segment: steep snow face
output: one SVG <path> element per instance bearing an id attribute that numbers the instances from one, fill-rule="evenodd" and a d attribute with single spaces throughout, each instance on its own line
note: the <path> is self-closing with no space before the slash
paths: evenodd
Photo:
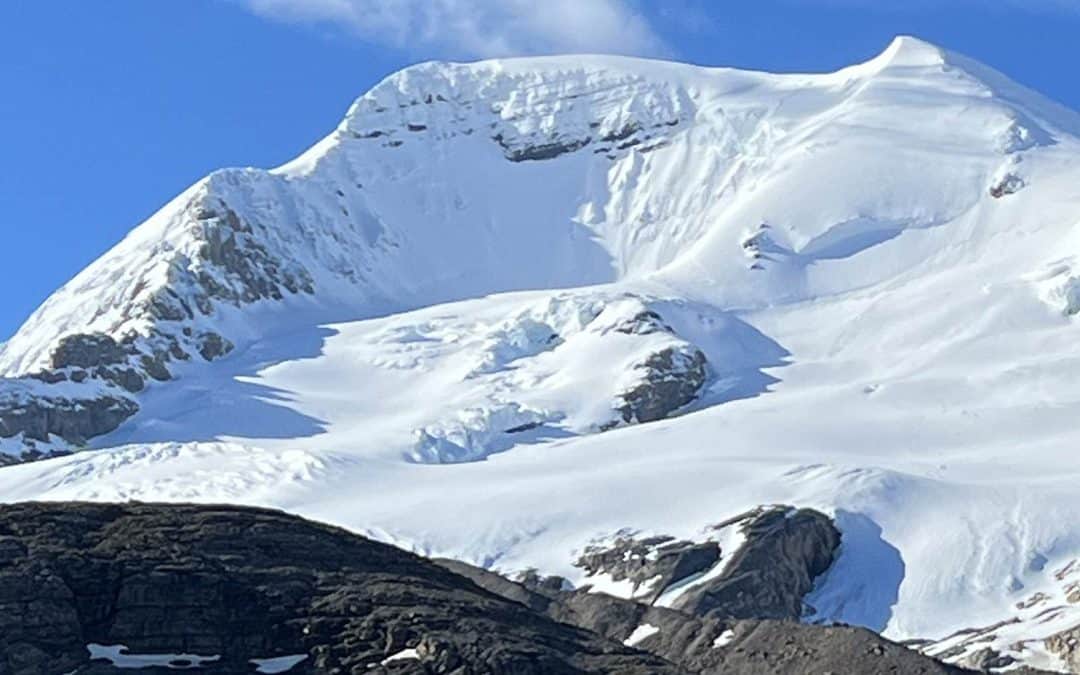
<path id="1" fill-rule="evenodd" d="M 44 368 L 61 336 L 80 333 L 154 337 L 174 352 L 198 353 L 200 335 L 217 334 L 242 342 L 251 332 L 229 320 L 231 308 L 296 296 L 330 308 L 325 318 L 352 318 L 508 290 L 575 286 L 644 277 L 670 267 L 673 277 L 709 287 L 728 305 L 746 307 L 840 292 L 892 276 L 969 233 L 934 234 L 929 231 L 956 220 L 971 224 L 992 185 L 1027 172 L 1020 161 L 1026 151 L 1053 143 L 1060 125 L 1076 125 L 1075 118 L 1010 85 L 1008 98 L 971 73 L 985 70 L 911 38 L 901 38 L 871 62 L 829 75 L 773 75 L 608 57 L 562 57 L 416 66 L 390 77 L 356 101 L 339 129 L 299 159 L 275 171 L 222 170 L 187 190 L 47 301 L 0 353 L 0 372 L 12 377 Z M 895 237 L 905 242 L 902 256 L 892 247 L 887 264 L 847 265 L 842 261 Z"/>
<path id="2" fill-rule="evenodd" d="M 14 377 L 47 368 L 64 336 L 105 333 L 141 368 L 147 355 L 176 379 L 126 394 L 141 410 L 116 430 L 90 441 L 97 451 L 0 470 L 0 498 L 119 498 L 244 501 L 284 507 L 423 551 L 510 570 L 532 567 L 585 582 L 571 562 L 588 542 L 626 528 L 694 539 L 709 525 L 763 503 L 788 503 L 831 511 L 844 534 L 840 560 L 811 596 L 816 619 L 864 624 L 899 638 L 937 638 L 1016 615 L 1032 626 L 1045 605 L 1016 609 L 1040 590 L 1055 598 L 1072 592 L 1046 575 L 1080 558 L 1075 409 L 1080 397 L 1075 318 L 1080 306 L 1080 123 L 1077 117 L 978 64 L 908 37 L 867 63 L 826 75 L 774 75 L 609 57 L 563 57 L 416 66 L 390 77 L 358 100 L 337 130 L 297 160 L 272 171 L 230 170 L 214 174 L 184 193 L 52 297 L 0 353 L 0 373 Z M 41 398 L 113 392 L 111 384 L 21 380 L 0 385 Z M 1047 657 L 1035 643 L 1017 658 Z"/>

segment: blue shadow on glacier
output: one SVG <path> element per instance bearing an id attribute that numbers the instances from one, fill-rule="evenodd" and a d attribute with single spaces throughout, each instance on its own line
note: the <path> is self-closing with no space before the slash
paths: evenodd
<path id="1" fill-rule="evenodd" d="M 672 325 L 676 335 L 687 340 L 703 351 L 709 363 L 710 382 L 701 397 L 689 405 L 684 412 L 692 412 L 738 400 L 757 397 L 768 392 L 770 386 L 781 381 L 764 370 L 784 367 L 790 364 L 791 353 L 774 340 L 732 312 L 715 309 L 705 304 L 682 300 L 669 300 L 655 303 L 659 313 Z"/>
<path id="2" fill-rule="evenodd" d="M 878 633 L 886 628 L 899 597 L 899 589 L 905 575 L 905 564 L 898 549 L 883 538 L 880 526 L 865 515 L 840 510 L 835 513 L 835 521 L 842 535 L 839 556 L 827 572 L 817 579 L 814 590 L 804 599 L 814 612 L 805 619 L 812 623 L 842 623 L 866 627 Z"/>
<path id="3" fill-rule="evenodd" d="M 325 341 L 339 332 L 324 326 L 312 325 L 291 333 L 252 343 L 211 364 L 199 363 L 172 365 L 176 379 L 152 386 L 139 397 L 140 411 L 117 430 L 94 440 L 94 448 L 133 443 L 215 441 L 226 437 L 256 439 L 276 439 L 308 437 L 325 432 L 326 421 L 301 413 L 290 404 L 295 400 L 291 392 L 260 383 L 258 373 L 278 363 L 316 358 L 323 353 Z"/>
<path id="4" fill-rule="evenodd" d="M 155 383 L 139 395 L 140 411 L 114 432 L 94 439 L 92 446 L 99 448 L 135 443 L 219 441 L 228 438 L 241 440 L 306 438 L 326 433 L 328 422 L 298 410 L 295 392 L 267 385 L 262 373 L 275 365 L 318 358 L 324 353 L 326 342 L 340 331 L 315 322 L 326 319 L 325 315 L 318 318 L 297 313 L 291 322 L 295 329 L 241 345 L 226 357 L 209 364 L 196 357 L 189 363 L 170 363 L 175 379 L 164 383 Z M 684 411 L 690 412 L 765 393 L 778 380 L 763 370 L 787 365 L 790 352 L 733 313 L 690 301 L 671 300 L 658 303 L 663 313 L 668 305 L 676 333 L 702 349 L 709 360 L 712 378 L 707 391 Z M 553 423 L 518 433 L 508 433 L 494 440 L 481 457 L 470 457 L 467 461 L 474 461 L 521 446 L 543 444 L 577 435 Z"/>

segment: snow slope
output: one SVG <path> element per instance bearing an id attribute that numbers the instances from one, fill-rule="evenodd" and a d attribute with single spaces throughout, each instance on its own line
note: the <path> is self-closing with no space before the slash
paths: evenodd
<path id="1" fill-rule="evenodd" d="M 896 638 L 941 639 L 960 629 L 1022 616 L 1016 636 L 1041 637 L 1034 613 L 1016 607 L 1080 554 L 1080 498 L 1074 454 L 1080 374 L 1072 317 L 1080 307 L 1080 118 L 976 63 L 912 38 L 899 38 L 875 60 L 827 75 L 778 75 L 611 57 L 560 57 L 414 66 L 388 78 L 357 101 L 339 128 L 300 158 L 279 169 L 219 171 L 185 192 L 47 301 L 0 353 L 0 372 L 12 378 L 43 368 L 61 337 L 78 332 L 183 341 L 212 331 L 236 346 L 213 363 L 178 359 L 169 365 L 173 378 L 135 395 L 141 411 L 113 433 L 93 440 L 94 452 L 0 469 L 0 499 L 168 499 L 273 504 L 425 552 L 511 570 L 533 567 L 583 582 L 573 552 L 624 527 L 694 539 L 708 526 L 760 503 L 791 503 L 832 512 L 844 533 L 843 556 L 812 596 L 817 619 L 862 623 Z M 694 396 L 655 422 L 619 413 L 639 386 L 694 383 Z M 1060 666 L 1035 643 L 1021 657 Z M 1062 628 L 1080 623 L 1063 599 Z M 649 369 L 665 353 L 673 367 Z"/>

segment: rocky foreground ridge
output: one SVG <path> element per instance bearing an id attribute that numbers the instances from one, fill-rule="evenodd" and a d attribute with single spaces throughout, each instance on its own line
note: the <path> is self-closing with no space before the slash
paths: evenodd
<path id="1" fill-rule="evenodd" d="M 840 538 L 829 519 L 816 512 L 777 507 L 747 515 L 747 542 L 720 576 L 700 585 L 676 607 L 666 608 L 569 587 L 563 580 L 529 575 L 520 583 L 459 562 L 430 560 L 338 529 L 275 511 L 241 507 L 149 504 L 25 503 L 0 507 L 0 674 L 107 673 L 139 666 L 145 674 L 185 668 L 210 673 L 652 673 L 965 673 L 859 628 L 814 626 L 796 623 L 808 584 L 831 560 Z M 668 541 L 661 556 L 648 555 L 642 563 L 669 581 L 708 562 L 710 552 Z M 593 550 L 588 564 L 604 566 L 613 559 Z"/>

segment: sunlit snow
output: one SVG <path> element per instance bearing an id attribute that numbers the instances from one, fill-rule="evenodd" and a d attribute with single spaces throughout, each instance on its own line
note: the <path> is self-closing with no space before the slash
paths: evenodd
<path id="1" fill-rule="evenodd" d="M 509 572 L 531 568 L 590 584 L 572 560 L 589 541 L 627 527 L 692 539 L 709 526 L 760 504 L 786 503 L 825 510 L 843 530 L 841 557 L 808 598 L 816 621 L 842 621 L 882 630 L 889 637 L 943 639 L 959 630 L 1021 615 L 1022 625 L 1000 633 L 1001 646 L 1032 635 L 1037 609 L 1015 609 L 1040 589 L 1053 599 L 1068 592 L 1050 573 L 1080 558 L 1080 493 L 1074 449 L 1080 445 L 1080 360 L 1074 316 L 1080 307 L 1080 119 L 964 57 L 903 37 L 870 62 L 824 75 L 777 75 L 612 57 L 563 57 L 417 66 L 389 78 L 357 101 L 338 130 L 297 162 L 271 172 L 230 170 L 212 175 L 166 207 L 52 297 L 0 353 L 0 372 L 18 376 L 44 363 L 57 338 L 73 331 L 144 331 L 150 319 L 124 310 L 172 282 L 173 255 L 194 253 L 184 204 L 198 191 L 212 191 L 261 228 L 267 249 L 311 271 L 317 293 L 237 307 L 223 305 L 197 320 L 234 340 L 236 351 L 214 364 L 191 362 L 138 396 L 141 412 L 84 454 L 0 469 L 0 498 L 228 501 L 281 507 L 427 554 L 453 557 Z M 610 427 L 613 406 L 644 354 L 685 342 L 708 358 L 710 380 L 698 399 L 660 422 Z M 643 310 L 657 312 L 672 330 L 636 336 L 609 327 Z M 507 158 L 553 138 L 573 149 L 553 158 L 514 162 Z M 1080 622 L 1068 607 L 1052 626 Z"/>

